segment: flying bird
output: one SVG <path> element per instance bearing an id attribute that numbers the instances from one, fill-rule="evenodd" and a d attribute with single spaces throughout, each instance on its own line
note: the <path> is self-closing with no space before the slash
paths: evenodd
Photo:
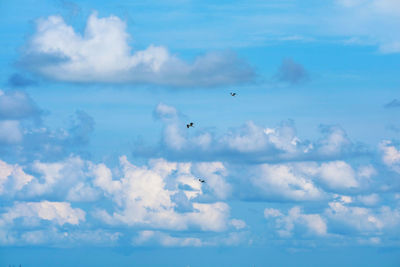
<path id="1" fill-rule="evenodd" d="M 198 182 L 205 183 L 205 180 L 201 179 L 197 179 L 200 181 Z"/>
<path id="2" fill-rule="evenodd" d="M 232 92 L 230 93 L 232 97 L 233 95 L 233 97 L 236 96 L 236 93 Z"/>
<path id="3" fill-rule="evenodd" d="M 194 127 L 194 123 L 192 122 L 191 122 L 185 126 L 187 126 L 187 128 Z"/>

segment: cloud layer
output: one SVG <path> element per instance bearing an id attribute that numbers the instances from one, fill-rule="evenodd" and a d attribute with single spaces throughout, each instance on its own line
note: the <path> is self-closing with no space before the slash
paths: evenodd
<path id="1" fill-rule="evenodd" d="M 214 131 L 195 128 L 188 130 L 181 114 L 174 107 L 161 103 L 154 110 L 154 116 L 162 122 L 164 127 L 159 147 L 144 147 L 138 146 L 134 148 L 134 154 L 139 155 L 156 155 L 176 160 L 184 160 L 217 161 L 221 160 L 246 162 L 274 162 L 299 160 L 329 160 L 338 159 L 348 156 L 357 156 L 369 153 L 367 146 L 352 142 L 343 129 L 337 125 L 320 125 L 319 130 L 322 137 L 313 141 L 300 139 L 297 135 L 295 126 L 293 121 L 285 121 L 274 127 L 268 127 L 257 125 L 253 122 L 249 121 L 239 127 L 233 128 L 224 133 L 217 135 Z"/>
<path id="2" fill-rule="evenodd" d="M 330 244 L 340 241 L 350 245 L 396 246 L 398 241 L 395 237 L 400 222 L 399 196 L 400 148 L 394 140 L 382 140 L 375 150 L 364 154 L 363 147 L 355 144 L 340 126 L 320 126 L 321 137 L 314 141 L 300 140 L 292 122 L 284 122 L 275 127 L 263 127 L 250 122 L 220 135 L 197 128 L 188 130 L 181 119 L 181 113 L 174 107 L 159 103 L 152 115 L 164 124 L 160 144 L 147 151 L 159 151 L 137 162 L 121 155 L 117 164 L 91 160 L 78 154 L 72 147 L 87 144 L 95 124 L 92 117 L 78 110 L 70 126 L 55 131 L 39 130 L 33 121 L 39 109 L 25 92 L 7 91 L 0 101 L 4 102 L 2 123 L 15 120 L 21 136 L 3 145 L 12 148 L 18 147 L 19 164 L 6 152 L 0 161 L 0 199 L 3 204 L 0 208 L 0 242 L 1 246 L 18 245 L 75 246 L 79 244 L 102 246 L 161 246 L 172 247 L 235 246 L 255 243 L 264 245 L 272 240 L 293 246 L 299 241 L 326 242 Z M 253 217 L 241 216 L 235 203 L 239 202 L 250 210 L 256 200 L 258 209 Z M 261 236 L 252 222 L 256 218 L 262 218 L 269 232 Z M 37 150 L 30 147 L 36 134 L 38 145 L 46 144 L 45 150 Z M 3 131 L 4 136 L 10 138 L 18 135 Z M 15 109 L 28 110 L 18 114 Z M 197 155 L 188 157 L 195 150 Z M 54 154 L 47 151 L 59 151 Z"/>

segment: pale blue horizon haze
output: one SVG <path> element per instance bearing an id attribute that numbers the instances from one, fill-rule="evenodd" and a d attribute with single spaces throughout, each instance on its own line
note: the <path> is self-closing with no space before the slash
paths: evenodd
<path id="1" fill-rule="evenodd" d="M 189 0 L 132 1 L 1 0 L 0 5 L 0 234 L 0 266 L 49 267 L 172 266 L 176 267 L 315 266 L 400 266 L 400 137 L 400 1 L 396 0 L 268 0 L 193 1 Z"/>

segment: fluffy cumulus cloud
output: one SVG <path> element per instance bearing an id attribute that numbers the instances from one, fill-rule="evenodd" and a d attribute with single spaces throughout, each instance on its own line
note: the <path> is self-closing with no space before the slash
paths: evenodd
<path id="1" fill-rule="evenodd" d="M 341 199 L 329 203 L 329 207 L 325 210 L 324 214 L 330 221 L 332 232 L 343 234 L 350 231 L 354 231 L 361 235 L 368 235 L 370 236 L 387 234 L 394 231 L 398 231 L 398 227 L 400 224 L 400 210 L 398 208 L 392 208 L 388 206 L 378 206 L 374 208 L 370 208 L 354 205 L 352 205 L 352 199 L 345 201 Z"/>
<path id="2" fill-rule="evenodd" d="M 229 173 L 224 163 L 219 161 L 207 162 L 172 162 L 161 159 L 150 160 L 147 164 L 137 166 L 129 162 L 126 157 L 121 157 L 119 168 L 89 161 L 77 155 L 65 156 L 75 146 L 79 147 L 89 142 L 89 137 L 94 129 L 94 120 L 83 111 L 78 111 L 71 118 L 70 124 L 61 129 L 51 130 L 45 127 L 40 120 L 39 110 L 29 96 L 19 91 L 2 92 L 0 100 L 3 104 L 1 111 L 1 151 L 4 159 L 0 161 L 0 198 L 3 204 L 0 210 L 0 243 L 4 245 L 39 245 L 108 244 L 117 244 L 122 235 L 119 231 L 121 227 L 131 227 L 135 229 L 147 229 L 156 233 L 155 243 L 164 246 L 194 246 L 208 244 L 236 245 L 242 242 L 242 232 L 246 227 L 246 223 L 239 219 L 231 218 L 229 205 L 224 201 L 232 196 L 233 186 L 226 180 Z M 215 233 L 207 241 L 182 235 L 179 237 L 163 231 L 191 231 Z M 155 112 L 155 116 L 175 118 L 179 112 L 169 106 L 160 106 Z M 100 229 L 89 225 L 94 221 L 101 225 Z M 221 235 L 222 243 L 218 241 L 217 235 Z M 206 180 L 206 183 L 200 183 L 199 178 Z M 96 203 L 102 203 L 98 208 Z"/>
<path id="3" fill-rule="evenodd" d="M 262 191 L 262 195 L 268 198 L 276 199 L 276 198 L 296 200 L 300 201 L 305 200 L 315 200 L 323 198 L 323 193 L 313 182 L 310 178 L 303 174 L 296 172 L 292 166 L 280 164 L 278 165 L 263 164 L 258 169 L 252 178 L 251 181 L 258 189 Z"/>
<path id="4" fill-rule="evenodd" d="M 400 173 L 400 151 L 397 147 L 392 141 L 388 140 L 384 140 L 379 144 L 379 148 L 381 152 L 382 156 L 382 160 L 384 164 L 393 170 L 398 173 Z"/>
<path id="5" fill-rule="evenodd" d="M 85 182 L 88 178 L 85 170 L 86 164 L 80 157 L 69 157 L 63 161 L 50 163 L 47 163 L 36 161 L 31 165 L 31 170 L 37 174 L 37 178 L 31 181 L 26 187 L 24 196 L 28 197 L 43 196 L 50 196 L 57 197 L 61 199 L 67 199 L 71 201 L 77 201 L 92 200 L 96 199 L 97 193 L 95 190 L 90 187 L 85 186 Z"/>
<path id="6" fill-rule="evenodd" d="M 90 172 L 88 170 L 89 163 L 78 157 L 71 156 L 62 161 L 49 163 L 45 162 L 35 161 L 27 166 L 22 166 L 18 164 L 8 164 L 4 161 L 0 161 L 0 197 L 10 197 L 14 199 L 25 200 L 40 198 L 48 198 L 78 202 L 92 201 L 99 198 L 100 192 L 88 184 Z"/>
<path id="7" fill-rule="evenodd" d="M 254 185 L 253 193 L 258 192 L 259 197 L 264 199 L 277 200 L 312 201 L 325 199 L 328 196 L 326 192 L 354 192 L 371 190 L 372 183 L 371 178 L 376 174 L 375 169 L 368 165 L 363 165 L 358 167 L 358 172 L 354 167 L 343 161 L 331 161 L 322 163 L 314 162 L 302 162 L 278 164 L 262 164 L 248 170 L 251 184 Z"/>
<path id="8" fill-rule="evenodd" d="M 159 147 L 141 149 L 135 149 L 135 154 L 147 155 L 149 151 L 153 154 L 176 160 L 208 161 L 214 165 L 207 165 L 208 170 L 225 176 L 228 170 L 232 170 L 230 174 L 231 180 L 241 185 L 240 190 L 225 184 L 224 180 L 217 179 L 219 189 L 213 192 L 222 198 L 230 194 L 248 199 L 264 199 L 283 201 L 312 201 L 325 199 L 328 193 L 349 192 L 369 192 L 373 186 L 378 171 L 370 164 L 350 163 L 344 160 L 350 156 L 366 155 L 366 149 L 361 145 L 353 143 L 342 128 L 336 125 L 331 126 L 323 125 L 319 128 L 322 134 L 320 138 L 314 141 L 302 140 L 297 136 L 293 121 L 286 121 L 275 127 L 263 127 L 250 122 L 240 127 L 219 135 L 198 128 L 188 131 L 179 111 L 171 106 L 161 103 L 156 108 L 153 116 L 164 123 L 163 133 Z M 217 185 L 210 175 L 205 175 L 211 184 L 217 189 Z M 207 173 L 197 172 L 201 177 Z M 222 169 L 221 161 L 226 163 Z M 211 166 L 219 167 L 215 171 Z"/>
<path id="9" fill-rule="evenodd" d="M 62 225 L 67 224 L 76 225 L 85 220 L 85 212 L 78 208 L 72 208 L 70 203 L 64 202 L 58 202 L 42 201 L 40 202 L 25 202 L 17 203 L 12 207 L 9 208 L 7 212 L 3 213 L 0 218 L 0 225 L 4 226 L 4 225 L 12 223 L 16 219 L 21 218 L 26 219 L 27 224 L 35 223 L 35 220 L 43 220 L 50 221 L 58 225 Z"/>
<path id="10" fill-rule="evenodd" d="M 210 187 L 212 191 L 225 190 L 227 184 L 222 181 L 223 177 L 214 175 L 212 163 L 205 163 L 197 168 L 208 168 L 208 173 L 203 177 L 210 177 L 211 184 L 202 185 L 191 172 L 191 163 L 184 164 L 172 163 L 161 160 L 153 161 L 150 168 L 136 166 L 130 163 L 126 158 L 121 157 L 122 177 L 113 181 L 111 171 L 103 165 L 92 166 L 95 177 L 94 183 L 108 194 L 118 207 L 111 215 L 104 210 L 98 210 L 95 215 L 108 224 L 125 224 L 133 226 L 144 226 L 161 229 L 182 230 L 193 228 L 209 231 L 221 231 L 227 229 L 229 214 L 229 206 L 223 202 L 205 203 L 198 202 L 195 198 L 204 194 L 202 187 Z M 183 212 L 176 211 L 182 201 L 188 202 L 192 208 Z M 173 197 L 180 191 L 183 193 L 182 198 Z M 216 192 L 217 196 L 225 197 Z M 171 175 L 176 177 L 174 181 Z"/>
<path id="11" fill-rule="evenodd" d="M 94 128 L 94 120 L 83 111 L 78 111 L 65 129 L 40 131 L 35 123 L 26 126 L 26 120 L 31 122 L 34 117 L 30 111 L 18 114 L 14 112 L 19 106 L 34 105 L 25 94 L 7 92 L 7 97 L 2 99 L 8 104 L 8 108 L 3 107 L 4 121 L 16 121 L 21 130 L 21 139 L 1 146 L 14 148 L 27 159 L 22 161 L 0 158 L 0 245 L 74 245 L 78 244 L 111 245 L 127 244 L 134 246 L 194 247 L 211 246 L 231 246 L 259 242 L 263 237 L 254 237 L 259 234 L 253 231 L 253 220 L 232 215 L 237 213 L 235 203 L 240 200 L 251 211 L 251 200 L 267 202 L 274 206 L 263 210 L 268 232 L 276 240 L 294 243 L 298 240 L 347 240 L 367 245 L 395 244 L 400 222 L 398 183 L 400 153 L 396 142 L 383 140 L 378 147 L 381 163 L 365 157 L 346 157 L 360 153 L 359 147 L 352 142 L 340 126 L 320 126 L 322 137 L 312 142 L 298 137 L 293 122 L 287 121 L 275 127 L 263 127 L 251 122 L 220 135 L 197 128 L 188 132 L 179 110 L 165 104 L 159 104 L 152 115 L 164 124 L 161 145 L 152 150 L 161 153 L 152 153 L 153 158 L 136 164 L 123 155 L 116 164 L 88 160 L 76 154 L 66 155 L 68 151 L 62 148 L 86 145 Z M 36 150 L 28 146 L 34 144 L 45 145 L 48 151 L 58 150 L 60 157 L 42 158 L 43 150 Z M 36 151 L 33 158 L 27 151 Z M 256 216 L 263 217 L 260 209 Z M 192 159 L 190 153 L 197 154 Z"/>
<path id="12" fill-rule="evenodd" d="M 253 186 L 250 191 L 259 191 L 264 199 L 304 202 L 318 200 L 321 204 L 310 212 L 297 205 L 289 209 L 267 208 L 263 211 L 269 228 L 278 238 L 287 241 L 301 239 L 330 239 L 355 236 L 353 241 L 377 245 L 395 233 L 400 221 L 400 214 L 397 206 L 386 205 L 378 194 L 359 191 L 377 172 L 371 165 L 353 166 L 343 161 L 313 162 L 294 162 L 274 164 L 253 164 L 241 166 L 239 171 L 230 165 L 219 162 L 173 162 L 162 159 L 153 159 L 146 164 L 134 165 L 125 157 L 120 157 L 120 167 L 112 168 L 103 163 L 96 163 L 71 156 L 63 160 L 51 163 L 36 161 L 26 166 L 0 161 L 0 197 L 5 204 L 0 211 L 0 243 L 4 245 L 18 243 L 28 245 L 64 244 L 71 245 L 78 243 L 117 245 L 125 234 L 132 246 L 198 247 L 202 246 L 237 245 L 250 242 L 249 225 L 241 218 L 232 218 L 227 199 L 238 199 L 237 190 L 247 193 L 245 183 Z M 120 230 L 126 227 L 131 229 L 130 233 Z M 205 179 L 206 183 L 199 183 L 198 177 Z M 334 192 L 349 192 L 349 196 Z M 93 228 L 94 221 L 99 228 Z"/>
<path id="13" fill-rule="evenodd" d="M 392 236 L 398 232 L 398 227 L 400 223 L 400 212 L 398 207 L 382 206 L 375 205 L 377 203 L 374 195 L 352 197 L 344 195 L 335 195 L 333 201 L 329 202 L 325 208 L 321 209 L 317 209 L 317 213 L 304 213 L 302 209 L 298 206 L 294 206 L 286 212 L 276 208 L 265 208 L 264 215 L 267 225 L 272 228 L 278 237 L 286 240 L 307 238 L 308 239 L 312 236 L 328 240 L 339 240 L 357 244 L 370 245 L 379 245 L 384 242 L 395 244 Z M 368 207 L 359 205 L 367 199 L 368 205 L 372 201 L 375 207 Z"/>
<path id="14" fill-rule="evenodd" d="M 303 213 L 300 207 L 295 206 L 288 211 L 286 215 L 280 212 L 279 210 L 271 208 L 266 208 L 264 211 L 264 216 L 267 221 L 271 221 L 275 224 L 276 230 L 279 236 L 284 237 L 288 237 L 292 236 L 293 232 L 298 231 L 302 231 L 304 234 L 309 235 L 323 236 L 327 235 L 327 225 L 325 219 L 318 214 L 307 214 Z"/>
<path id="15" fill-rule="evenodd" d="M 141 83 L 147 83 L 171 86 L 188 87 L 207 87 L 242 83 L 251 81 L 254 76 L 253 69 L 233 52 L 218 53 L 214 52 L 197 57 L 192 63 L 187 63 L 168 51 L 166 47 L 151 45 L 143 50 L 133 50 L 129 43 L 130 37 L 126 31 L 126 25 L 120 18 L 113 16 L 99 18 L 95 12 L 88 19 L 83 35 L 78 33 L 59 16 L 52 16 L 37 21 L 36 31 L 27 46 L 21 61 L 29 70 L 54 80 L 73 82 Z"/>
<path id="16" fill-rule="evenodd" d="M 220 162 L 179 163 L 166 161 L 162 159 L 151 160 L 148 166 L 136 166 L 130 163 L 125 156 L 120 158 L 121 170 L 116 174 L 125 174 L 113 181 L 113 172 L 103 163 L 96 164 L 76 156 L 71 156 L 61 161 L 53 162 L 46 162 L 36 161 L 26 166 L 8 164 L 0 160 L 0 196 L 11 196 L 22 200 L 37 197 L 49 197 L 77 202 L 93 201 L 99 199 L 101 194 L 112 198 L 117 205 L 134 204 L 130 198 L 140 200 L 139 206 L 144 206 L 173 209 L 185 204 L 189 204 L 192 210 L 192 204 L 189 200 L 200 198 L 211 200 L 225 200 L 232 194 L 232 186 L 226 181 L 227 171 L 224 165 Z M 213 206 L 216 210 L 220 209 L 228 211 L 223 204 Z M 199 210 L 205 210 L 208 206 L 199 204 Z M 203 184 L 198 181 L 200 177 L 208 182 Z"/>
<path id="17" fill-rule="evenodd" d="M 321 180 L 329 187 L 334 189 L 351 188 L 355 188 L 361 185 L 357 178 L 356 173 L 350 165 L 345 162 L 341 161 L 335 161 L 333 162 L 323 163 L 317 171 Z M 358 177 L 361 178 L 363 177 Z"/>
<path id="18" fill-rule="evenodd" d="M 0 195 L 6 195 L 4 194 L 12 195 L 23 188 L 23 187 L 34 179 L 34 177 L 28 174 L 23 171 L 22 167 L 16 164 L 12 165 L 0 160 Z"/>
<path id="19" fill-rule="evenodd" d="M 141 245 L 151 242 L 164 246 L 198 246 L 206 244 L 215 245 L 220 243 L 215 236 L 206 242 L 202 239 L 184 236 L 174 237 L 163 231 L 204 231 L 223 235 L 224 244 L 234 245 L 243 241 L 239 236 L 247 224 L 239 219 L 231 218 L 229 205 L 223 201 L 231 195 L 231 186 L 226 180 L 226 168 L 221 162 L 189 163 L 169 162 L 162 159 L 151 160 L 147 165 L 136 166 L 129 162 L 126 157 L 120 157 L 120 169 L 111 169 L 102 163 L 96 163 L 72 156 L 62 161 L 49 163 L 36 161 L 27 166 L 13 165 L 0 161 L 0 199 L 6 200 L 6 208 L 0 211 L 0 225 L 4 228 L 0 234 L 10 237 L 5 242 L 5 237 L 1 243 L 12 243 L 11 237 L 27 244 L 64 243 L 74 243 L 70 231 L 75 237 L 77 242 L 82 238 L 85 242 L 99 230 L 103 236 L 93 243 L 100 243 L 112 239 L 117 243 L 119 238 L 118 229 L 126 226 L 136 229 L 149 229 L 137 235 L 134 244 Z M 68 236 L 63 236 L 63 228 L 69 225 L 80 226 L 86 223 L 86 214 L 90 214 L 92 219 L 109 229 L 115 228 L 114 232 L 105 232 L 101 229 L 92 229 L 85 235 L 82 229 L 67 230 Z M 107 203 L 108 208 L 96 207 L 95 203 Z M 199 174 L 207 183 L 202 183 L 198 180 Z M 154 233 L 146 239 L 146 231 Z M 19 232 L 20 226 L 30 228 Z M 46 221 L 52 224 L 53 230 L 50 229 Z M 49 197 L 60 201 L 48 201 Z M 79 207 L 85 202 L 84 209 Z M 19 200 L 11 203 L 10 199 Z"/>
<path id="20" fill-rule="evenodd" d="M 339 126 L 335 125 L 331 126 L 327 125 L 320 125 L 320 129 L 324 137 L 318 141 L 318 150 L 321 155 L 327 155 L 325 156 L 335 155 L 343 153 L 348 153 L 353 150 L 357 150 L 360 148 L 355 148 L 355 145 L 353 145 L 343 128 Z"/>
<path id="21" fill-rule="evenodd" d="M 155 108 L 154 116 L 164 124 L 164 128 L 159 147 L 150 148 L 140 147 L 134 148 L 136 154 L 154 154 L 171 159 L 211 160 L 262 162 L 272 162 L 294 160 L 328 160 L 340 158 L 345 156 L 365 153 L 366 149 L 362 145 L 353 143 L 342 128 L 336 125 L 320 125 L 321 138 L 312 142 L 308 140 L 302 140 L 297 135 L 293 121 L 285 121 L 275 127 L 263 127 L 250 121 L 239 127 L 231 129 L 219 136 L 213 132 L 199 128 L 188 131 L 182 117 L 184 116 L 174 107 L 161 103 Z"/>

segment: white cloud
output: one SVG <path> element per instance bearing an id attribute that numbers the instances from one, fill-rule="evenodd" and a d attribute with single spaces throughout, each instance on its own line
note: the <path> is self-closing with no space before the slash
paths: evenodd
<path id="1" fill-rule="evenodd" d="M 367 188 L 368 184 L 363 172 L 359 175 L 354 170 L 352 166 L 343 161 L 331 161 L 322 163 L 312 162 L 303 162 L 276 164 L 261 164 L 249 169 L 250 177 L 250 181 L 261 193 L 263 198 L 274 199 L 282 199 L 300 201 L 319 200 L 328 196 L 326 192 L 317 185 L 322 186 L 328 192 L 340 192 L 353 189 Z"/>
<path id="2" fill-rule="evenodd" d="M 223 143 L 229 148 L 241 152 L 245 152 L 262 151 L 267 146 L 268 142 L 267 135 L 262 128 L 256 125 L 250 121 L 243 127 L 239 131 L 235 133 L 231 132 L 224 136 L 221 141 Z"/>
<path id="3" fill-rule="evenodd" d="M 338 189 L 355 188 L 359 186 L 359 184 L 356 178 L 356 175 L 353 169 L 350 165 L 343 161 L 332 161 L 334 162 L 322 163 L 318 171 L 320 179 L 328 186 L 333 189 Z"/>
<path id="4" fill-rule="evenodd" d="M 360 177 L 365 178 L 371 178 L 373 176 L 378 174 L 377 170 L 371 165 L 366 165 L 364 166 L 360 166 L 357 171 L 357 175 Z"/>
<path id="5" fill-rule="evenodd" d="M 268 141 L 274 145 L 277 149 L 290 153 L 295 153 L 299 149 L 298 145 L 299 147 L 301 140 L 296 136 L 296 132 L 294 126 L 290 124 L 286 124 L 284 123 L 278 127 L 274 128 L 268 128 L 264 129 L 264 133 L 267 135 Z M 305 151 L 303 150 L 303 152 L 307 152 Z"/>
<path id="6" fill-rule="evenodd" d="M 21 166 L 17 165 L 18 164 L 12 165 L 8 164 L 5 162 L 0 160 L 0 195 L 6 194 L 11 195 L 22 189 L 26 185 L 34 179 L 34 177 L 24 172 Z"/>
<path id="7" fill-rule="evenodd" d="M 156 107 L 154 113 L 157 118 L 168 119 L 173 118 L 171 119 L 177 118 L 178 114 L 178 113 L 175 107 L 170 106 L 163 103 L 159 103 Z"/>
<path id="8" fill-rule="evenodd" d="M 184 149 L 187 148 L 187 144 L 188 142 L 186 138 L 184 137 L 182 132 L 177 122 L 173 122 L 175 123 L 169 124 L 165 127 L 164 132 L 163 140 L 167 147 L 173 150 L 179 151 Z"/>
<path id="9" fill-rule="evenodd" d="M 382 159 L 383 163 L 397 172 L 400 173 L 400 152 L 392 142 L 388 140 L 385 140 L 380 143 L 379 147 L 382 154 Z"/>
<path id="10" fill-rule="evenodd" d="M 334 194 L 333 197 L 334 197 L 336 201 L 338 201 L 342 203 L 349 204 L 347 203 L 351 203 L 353 202 L 353 198 L 349 196 L 344 195 Z"/>
<path id="11" fill-rule="evenodd" d="M 202 178 L 206 180 L 207 184 L 213 191 L 216 196 L 221 199 L 225 199 L 230 195 L 232 190 L 231 185 L 226 182 L 225 177 L 227 175 L 227 171 L 224 165 L 220 162 L 205 162 L 199 163 L 194 165 L 196 171 Z"/>
<path id="12" fill-rule="evenodd" d="M 32 166 L 33 171 L 37 172 L 39 176 L 37 179 L 32 180 L 30 184 L 27 185 L 27 196 L 38 196 L 46 194 L 56 193 L 61 193 L 66 190 L 73 186 L 77 186 L 76 184 L 85 179 L 85 171 L 84 173 L 85 162 L 79 157 L 71 156 L 62 161 L 51 163 L 46 163 L 35 161 Z M 78 194 L 77 193 L 78 188 L 74 188 L 72 194 L 74 194 L 75 200 L 77 200 Z"/>
<path id="13" fill-rule="evenodd" d="M 325 215 L 334 223 L 348 227 L 358 231 L 365 234 L 374 234 L 382 232 L 382 231 L 396 228 L 400 223 L 400 213 L 398 209 L 392 209 L 386 206 L 383 206 L 378 209 L 373 209 L 361 207 L 354 206 L 350 206 L 347 204 L 339 201 L 329 202 L 329 208 L 325 210 Z"/>
<path id="14" fill-rule="evenodd" d="M 300 208 L 300 207 L 295 206 L 288 211 L 287 215 L 282 214 L 279 210 L 268 208 L 264 209 L 264 215 L 267 220 L 274 220 L 277 232 L 280 236 L 285 237 L 290 237 L 293 233 L 296 227 L 301 226 L 307 228 L 308 234 L 320 236 L 324 236 L 327 235 L 327 228 L 326 221 L 318 214 L 304 214 Z"/>
<path id="15" fill-rule="evenodd" d="M 342 152 L 351 145 L 351 141 L 348 138 L 345 132 L 341 127 L 335 126 L 322 126 L 321 129 L 324 134 L 325 134 L 324 138 L 319 141 L 318 148 L 320 154 L 328 156 L 340 154 Z"/>
<path id="16" fill-rule="evenodd" d="M 180 185 L 191 188 L 186 196 L 190 198 L 202 193 L 202 187 L 199 187 L 197 178 L 190 173 L 191 164 L 182 165 L 174 163 L 170 163 L 163 160 L 152 161 L 149 167 L 143 166 L 139 167 L 132 164 L 128 161 L 126 157 L 121 157 L 120 161 L 121 165 L 122 177 L 117 180 L 113 180 L 111 171 L 103 164 L 92 166 L 95 184 L 107 193 L 118 206 L 118 209 L 111 215 L 103 210 L 98 210 L 95 215 L 105 222 L 111 224 L 122 224 L 144 226 L 162 229 L 184 230 L 193 227 L 206 231 L 222 231 L 227 228 L 229 213 L 229 206 L 223 202 L 207 203 L 190 202 L 194 210 L 188 212 L 180 213 L 175 210 L 177 203 L 173 201 L 173 196 L 181 190 L 185 193 L 186 190 L 179 189 Z M 210 178 L 211 184 L 216 189 L 220 188 L 224 191 L 225 182 L 218 182 L 221 177 L 207 170 L 206 174 Z M 206 165 L 199 165 L 198 169 L 202 172 L 207 165 L 215 170 L 219 170 L 224 167 L 216 162 L 214 166 L 206 162 Z M 193 195 L 193 190 L 199 191 Z M 171 178 L 172 172 L 176 173 Z"/>
<path id="17" fill-rule="evenodd" d="M 169 162 L 162 159 L 150 160 L 148 164 L 143 166 L 136 166 L 130 163 L 125 156 L 120 158 L 121 169 L 113 172 L 103 163 L 95 164 L 89 161 L 85 161 L 78 157 L 71 156 L 63 161 L 48 163 L 36 161 L 28 168 L 33 171 L 35 176 L 25 173 L 22 166 L 8 164 L 0 160 L 0 195 L 9 194 L 16 199 L 30 199 L 34 198 L 46 199 L 50 196 L 57 199 L 78 202 L 93 202 L 102 197 L 116 204 L 115 210 L 111 215 L 102 209 L 94 212 L 97 217 L 109 224 L 123 224 L 139 226 L 147 226 L 152 228 L 182 230 L 194 228 L 206 231 L 223 231 L 229 227 L 229 207 L 226 203 L 215 201 L 219 199 L 226 199 L 231 193 L 231 185 L 226 182 L 225 178 L 227 174 L 225 167 L 221 162 L 191 163 L 183 163 Z M 207 198 L 207 203 L 200 203 L 198 197 Z M 204 185 L 198 181 L 199 177 L 207 181 Z M 34 207 L 26 212 L 35 208 L 34 204 L 28 205 Z M 114 180 L 113 175 L 120 178 Z M 23 208 L 20 204 L 18 208 Z"/>
<path id="18" fill-rule="evenodd" d="M 96 190 L 91 186 L 83 182 L 79 182 L 69 190 L 66 197 L 66 200 L 73 202 L 81 202 L 86 201 L 91 202 L 96 200 L 99 199 L 100 191 Z"/>
<path id="19" fill-rule="evenodd" d="M 266 128 L 256 125 L 254 122 L 250 121 L 241 127 L 241 128 L 230 131 L 221 137 L 217 142 L 232 150 L 244 153 L 263 152 L 280 152 L 284 158 L 307 152 L 300 139 L 296 135 L 296 131 L 292 122 L 282 122 L 279 126 L 272 128 Z"/>
<path id="20" fill-rule="evenodd" d="M 98 18 L 95 12 L 88 19 L 84 34 L 80 35 L 59 16 L 51 16 L 46 19 L 38 20 L 36 31 L 28 45 L 26 53 L 23 59 L 24 64 L 31 70 L 52 79 L 73 82 L 101 82 L 124 83 L 148 83 L 173 86 L 215 86 L 240 83 L 251 81 L 254 75 L 253 71 L 249 65 L 232 53 L 209 53 L 203 56 L 199 56 L 193 63 L 189 64 L 181 60 L 176 56 L 171 54 L 165 47 L 152 45 L 143 50 L 137 50 L 132 53 L 129 44 L 129 36 L 126 31 L 126 25 L 120 18 L 113 16 Z"/>
<path id="21" fill-rule="evenodd" d="M 297 136 L 293 121 L 285 121 L 274 127 L 263 127 L 250 121 L 239 127 L 231 129 L 224 133 L 218 135 L 213 132 L 202 129 L 195 124 L 195 128 L 188 131 L 185 126 L 186 122 L 183 121 L 182 116 L 174 107 L 163 104 L 159 104 L 154 111 L 155 117 L 160 118 L 164 125 L 163 133 L 161 138 L 159 147 L 153 149 L 152 153 L 157 153 L 167 158 L 180 158 L 201 161 L 228 160 L 236 160 L 239 156 L 248 161 L 263 162 L 271 162 L 293 160 L 308 160 L 312 159 L 319 160 L 340 158 L 345 155 L 350 155 L 353 153 L 363 152 L 349 140 L 344 130 L 338 126 L 324 126 L 320 127 L 322 138 L 314 142 L 306 140 L 302 140 Z M 139 150 L 135 153 L 146 153 L 146 151 Z"/>
<path id="22" fill-rule="evenodd" d="M 76 202 L 89 201 L 96 201 L 100 196 L 100 190 L 96 190 L 92 184 L 89 175 L 91 171 L 87 168 L 91 163 L 83 160 L 79 157 L 71 156 L 62 161 L 49 163 L 36 161 L 29 165 L 23 166 L 17 164 L 11 165 L 0 160 L 0 195 L 7 195 L 17 199 L 30 199 L 34 197 L 38 197 L 45 198 L 51 196 L 58 199 Z M 23 170 L 31 171 L 32 175 Z"/>
<path id="23" fill-rule="evenodd" d="M 90 168 L 93 176 L 94 177 L 93 184 L 98 187 L 102 189 L 105 193 L 110 195 L 114 194 L 119 191 L 122 190 L 122 186 L 120 181 L 114 181 L 112 178 L 112 174 L 110 169 L 104 164 L 98 164 L 96 165 L 92 164 Z"/>
<path id="24" fill-rule="evenodd" d="M 261 189 L 264 194 L 268 196 L 300 201 L 321 199 L 323 195 L 323 192 L 315 186 L 310 178 L 303 174 L 297 172 L 291 164 L 263 164 L 258 167 L 258 170 L 251 180 L 254 185 Z"/>
<path id="25" fill-rule="evenodd" d="M 27 219 L 31 221 L 40 220 L 45 220 L 54 222 L 55 224 L 62 225 L 67 224 L 78 225 L 80 222 L 85 221 L 85 212 L 78 208 L 72 208 L 70 203 L 64 202 L 58 202 L 43 201 L 39 202 L 19 202 L 14 204 L 14 206 L 9 208 L 7 212 L 2 214 L 0 218 L 0 225 L 6 225 L 13 222 L 16 218 L 22 218 Z"/>

